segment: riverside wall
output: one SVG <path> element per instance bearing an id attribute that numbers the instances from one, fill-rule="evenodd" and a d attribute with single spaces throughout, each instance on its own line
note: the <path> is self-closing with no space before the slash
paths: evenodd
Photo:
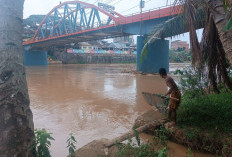
<path id="1" fill-rule="evenodd" d="M 122 63 L 136 63 L 136 55 L 134 54 L 109 54 L 91 53 L 63 53 L 59 52 L 55 54 L 56 59 L 62 61 L 63 64 L 105 64 Z"/>

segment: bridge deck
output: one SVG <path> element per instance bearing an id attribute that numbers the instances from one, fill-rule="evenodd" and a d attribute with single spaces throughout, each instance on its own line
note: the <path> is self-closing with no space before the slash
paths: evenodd
<path id="1" fill-rule="evenodd" d="M 48 47 L 54 45 L 64 45 L 64 44 L 80 42 L 94 40 L 104 39 L 108 38 L 121 36 L 130 35 L 130 34 L 123 32 L 123 27 L 130 27 L 131 25 L 132 24 L 137 26 L 135 27 L 139 27 L 139 23 L 141 22 L 145 23 L 145 21 L 152 21 L 174 16 L 178 14 L 179 14 L 179 9 L 176 7 L 167 7 L 169 8 L 164 8 L 145 12 L 141 14 L 137 14 L 129 16 L 123 17 L 118 17 L 117 21 L 110 25 L 98 27 L 99 28 L 94 28 L 72 33 L 54 37 L 50 37 L 46 39 L 34 40 L 30 40 L 23 43 L 24 46 L 31 45 L 35 48 L 41 48 Z M 140 32 L 135 32 L 134 35 L 138 34 Z M 157 22 L 154 23 L 157 24 Z M 160 21 L 163 22 L 162 20 Z"/>

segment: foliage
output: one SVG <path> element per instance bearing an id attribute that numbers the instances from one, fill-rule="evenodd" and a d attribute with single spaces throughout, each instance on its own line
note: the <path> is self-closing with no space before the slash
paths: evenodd
<path id="1" fill-rule="evenodd" d="M 188 148 L 187 157 L 192 157 L 192 152 L 191 148 Z"/>
<path id="2" fill-rule="evenodd" d="M 217 29 L 216 24 L 213 17 L 211 13 L 212 13 L 211 7 L 206 1 L 198 0 L 174 0 L 174 5 L 176 6 L 173 12 L 177 12 L 182 13 L 177 16 L 175 16 L 171 19 L 153 29 L 155 30 L 150 36 L 149 41 L 145 44 L 144 49 L 151 43 L 155 42 L 156 38 L 164 38 L 168 36 L 174 36 L 180 34 L 184 32 L 189 31 L 190 35 L 190 42 L 192 57 L 192 63 L 194 67 L 198 68 L 202 66 L 207 66 L 208 70 L 207 78 L 209 79 L 211 85 L 212 85 L 215 92 L 219 93 L 219 90 L 217 88 L 217 81 L 218 83 L 217 77 L 219 76 L 224 82 L 229 89 L 232 90 L 232 84 L 228 78 L 228 65 L 226 62 L 225 49 L 224 51 L 223 42 L 219 35 L 220 30 Z M 223 0 L 225 8 L 231 13 L 231 1 L 227 0 Z M 203 27 L 204 29 L 201 40 L 200 42 L 197 36 L 196 30 Z M 230 22 L 227 23 L 230 25 Z"/>
<path id="3" fill-rule="evenodd" d="M 153 136 L 154 143 L 156 146 L 160 144 L 162 145 L 160 146 L 166 146 L 167 144 L 168 136 L 170 135 L 170 131 L 168 130 L 166 130 L 166 129 L 163 125 L 159 128 L 161 129 L 156 129 L 154 132 L 154 138 Z"/>
<path id="4" fill-rule="evenodd" d="M 215 131 L 222 132 L 227 132 L 232 131 L 232 120 L 231 122 L 232 116 L 231 112 L 232 108 L 232 92 L 228 93 L 214 94 L 206 95 L 199 97 L 189 98 L 188 93 L 187 91 L 183 96 L 182 100 L 183 100 L 178 111 L 178 115 L 177 119 L 179 124 L 181 125 L 192 126 L 198 127 L 204 129 L 211 129 Z"/>
<path id="5" fill-rule="evenodd" d="M 190 128 L 186 127 L 185 129 L 184 127 L 185 132 L 185 136 L 187 137 L 189 141 L 191 141 L 196 137 L 199 135 L 200 131 L 200 129 L 194 128 Z"/>
<path id="6" fill-rule="evenodd" d="M 204 75 L 203 71 L 205 71 L 202 68 L 200 69 L 187 68 L 182 71 L 178 70 L 177 70 L 173 73 L 177 75 L 177 74 L 181 75 L 180 78 L 179 85 L 182 92 L 185 93 L 185 97 L 192 98 L 200 96 L 205 94 L 205 90 L 208 86 L 209 82 L 207 78 L 208 77 Z"/>
<path id="7" fill-rule="evenodd" d="M 160 149 L 157 153 L 154 149 L 153 145 L 151 143 L 145 144 L 140 145 L 139 147 L 135 147 L 131 142 L 131 140 L 129 140 L 129 143 L 120 147 L 118 147 L 119 149 L 119 151 L 118 151 L 116 156 L 119 157 L 168 157 L 166 148 L 162 149 Z"/>
<path id="8" fill-rule="evenodd" d="M 140 146 L 140 140 L 138 130 L 137 132 L 135 125 L 132 129 L 134 133 L 138 146 Z"/>
<path id="9" fill-rule="evenodd" d="M 138 132 L 136 131 L 134 127 L 133 128 L 133 129 L 137 143 L 137 147 L 135 143 L 133 143 L 131 139 L 129 139 L 127 144 L 125 145 L 120 144 L 116 142 L 116 145 L 119 151 L 117 152 L 117 156 L 120 157 L 160 157 L 168 157 L 167 150 L 165 146 L 166 146 L 167 138 L 168 140 L 167 136 L 170 132 L 167 130 L 166 130 L 164 126 L 161 126 L 160 129 L 155 131 L 154 142 L 155 143 L 151 143 L 149 142 L 146 144 L 141 144 Z M 159 143 L 163 144 L 162 145 L 158 151 L 159 152 L 155 151 L 154 146 L 158 146 Z"/>
<path id="10" fill-rule="evenodd" d="M 179 51 L 175 50 L 170 50 L 169 56 L 169 60 L 170 62 L 181 63 L 186 62 L 190 62 L 192 59 L 191 53 L 184 50 Z"/>
<path id="11" fill-rule="evenodd" d="M 224 26 L 223 31 L 228 31 L 232 29 L 232 17 L 231 17 L 227 24 Z"/>
<path id="12" fill-rule="evenodd" d="M 32 27 L 37 27 L 35 28 L 39 27 L 35 24 L 40 24 L 43 19 L 44 19 L 45 15 L 32 15 L 30 16 L 26 19 L 23 20 L 23 23 L 25 26 L 28 25 Z"/>
<path id="13" fill-rule="evenodd" d="M 232 122 L 228 119 L 232 119 L 232 114 L 230 114 L 232 109 L 232 92 L 227 88 L 226 88 L 224 84 L 219 84 L 218 87 L 220 94 L 208 94 L 212 93 L 208 87 L 209 83 L 207 76 L 205 76 L 203 68 L 196 69 L 188 68 L 182 71 L 178 70 L 174 73 L 181 75 L 180 78 L 179 84 L 183 94 L 180 107 L 177 114 L 178 114 L 177 118 L 179 125 L 192 126 L 198 127 L 204 129 L 215 129 L 215 127 L 217 131 L 228 131 L 232 129 Z M 186 133 L 190 141 L 197 132 L 193 131 L 186 130 Z"/>
<path id="14" fill-rule="evenodd" d="M 51 133 L 49 133 L 44 129 L 35 129 L 35 140 L 32 146 L 32 153 L 34 156 L 43 157 L 51 157 L 49 149 L 51 145 L 51 140 L 55 140 L 54 139 L 51 135 Z"/>
<path id="15" fill-rule="evenodd" d="M 71 134 L 70 132 L 69 137 L 66 142 L 68 144 L 66 148 L 68 148 L 69 156 L 72 157 L 76 157 L 75 154 L 76 147 L 75 146 L 76 140 L 72 133 Z"/>
<path id="16" fill-rule="evenodd" d="M 228 15 L 232 15 L 232 2 L 229 0 L 223 0 L 223 3 L 225 10 L 230 14 Z M 232 16 L 231 16 L 228 22 L 223 29 L 223 31 L 228 31 L 232 29 Z"/>
<path id="17" fill-rule="evenodd" d="M 162 148 L 164 149 L 160 149 L 158 152 L 158 154 L 159 152 L 158 157 L 168 157 L 167 150 L 167 148 Z"/>

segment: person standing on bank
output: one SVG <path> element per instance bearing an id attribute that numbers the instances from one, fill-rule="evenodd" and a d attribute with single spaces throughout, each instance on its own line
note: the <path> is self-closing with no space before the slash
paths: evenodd
<path id="1" fill-rule="evenodd" d="M 170 99 L 171 98 L 168 106 L 169 110 L 168 108 L 168 117 L 165 119 L 170 120 L 172 114 L 173 118 L 173 120 L 175 125 L 177 124 L 176 119 L 176 111 L 178 108 L 180 104 L 181 100 L 181 94 L 176 84 L 173 79 L 169 76 L 167 74 L 166 70 L 164 68 L 160 68 L 159 73 L 161 77 L 161 78 L 165 79 L 166 84 L 169 88 L 169 89 L 166 94 L 162 96 L 162 98 L 166 98 L 169 94 L 170 95 Z"/>

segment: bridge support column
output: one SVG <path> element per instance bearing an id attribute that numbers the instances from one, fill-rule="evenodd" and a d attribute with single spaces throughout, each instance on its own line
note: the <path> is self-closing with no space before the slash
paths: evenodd
<path id="1" fill-rule="evenodd" d="M 47 51 L 35 50 L 31 51 L 25 51 L 24 54 L 24 65 L 29 66 L 47 66 L 48 62 L 47 64 Z"/>
<path id="2" fill-rule="evenodd" d="M 142 36 L 138 36 L 137 39 L 137 71 L 139 71 L 145 73 L 158 73 L 158 72 L 160 68 L 165 68 L 168 72 L 169 70 L 169 40 L 159 39 L 152 44 L 151 43 L 148 47 L 147 57 L 145 56 L 141 62 L 141 58 L 142 50 L 144 45 L 145 39 L 146 38 Z"/>

